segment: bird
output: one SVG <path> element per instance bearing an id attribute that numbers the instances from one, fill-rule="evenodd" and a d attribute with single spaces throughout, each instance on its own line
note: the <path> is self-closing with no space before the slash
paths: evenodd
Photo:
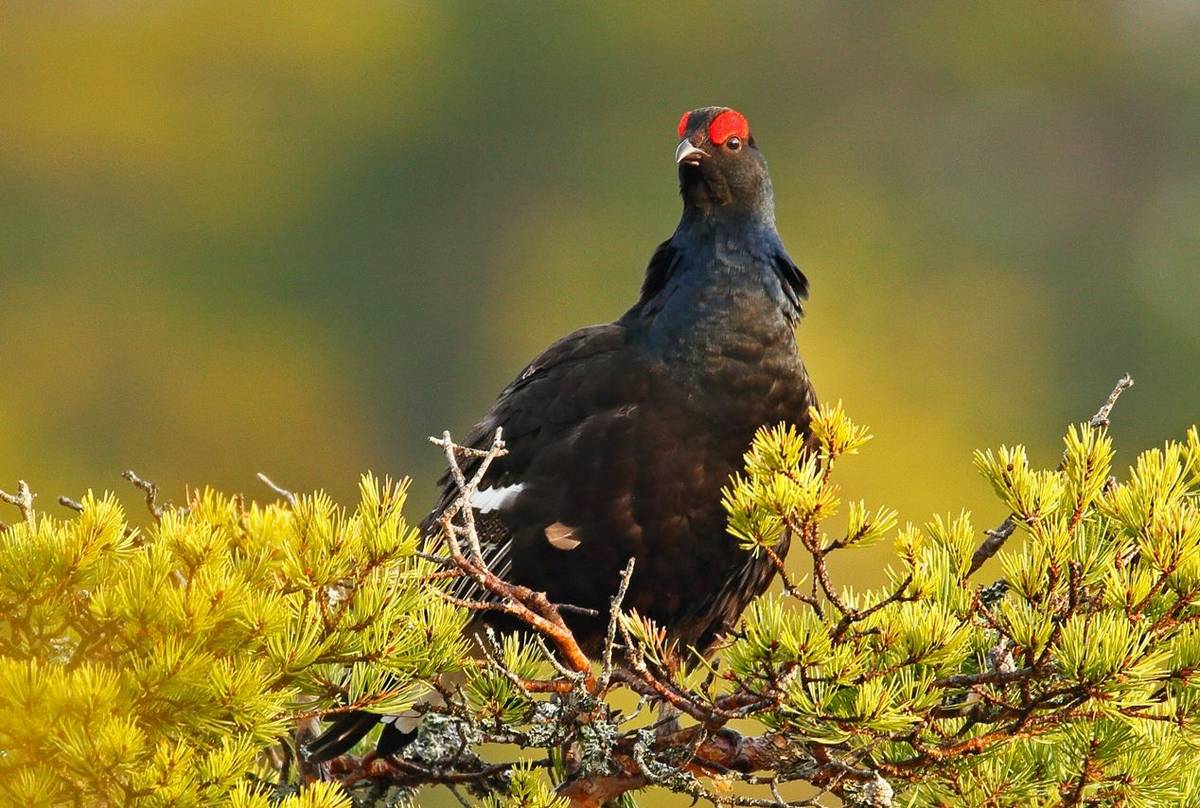
<path id="1" fill-rule="evenodd" d="M 464 446 L 487 450 L 500 427 L 508 453 L 493 461 L 471 501 L 486 564 L 503 579 L 545 593 L 551 602 L 583 607 L 563 615 L 581 648 L 595 658 L 604 640 L 609 604 L 630 558 L 636 560 L 622 606 L 654 621 L 673 643 L 708 653 L 752 600 L 766 590 L 777 571 L 772 560 L 741 548 L 728 532 L 721 496 L 759 428 L 788 421 L 811 440 L 809 410 L 817 402 L 795 336 L 810 291 L 807 278 L 785 250 L 776 226 L 773 191 L 766 163 L 745 116 L 727 106 L 692 109 L 679 119 L 674 157 L 684 209 L 674 233 L 652 252 L 637 301 L 614 322 L 582 328 L 554 343 L 519 373 L 462 442 Z M 348 751 L 385 717 L 363 711 L 342 713 L 305 751 L 310 761 L 322 762 Z M 449 473 L 440 480 L 441 498 L 421 527 L 432 536 L 444 509 L 452 506 L 459 492 Z M 388 722 L 376 747 L 380 753 L 400 748 L 404 734 Z M 493 612 L 479 612 L 472 622 L 503 630 L 513 627 Z M 474 473 L 478 458 L 464 462 L 468 479 Z"/>

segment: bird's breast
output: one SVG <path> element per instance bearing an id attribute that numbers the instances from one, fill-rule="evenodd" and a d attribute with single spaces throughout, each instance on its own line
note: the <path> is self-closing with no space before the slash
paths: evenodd
<path id="1" fill-rule="evenodd" d="M 756 424 L 776 416 L 780 405 L 791 395 L 801 396 L 808 382 L 796 343 L 794 327 L 778 309 L 753 299 L 744 305 L 727 307 L 720 318 L 699 318 L 689 333 L 676 335 L 663 360 L 664 372 L 674 377 L 683 390 L 712 416 L 732 412 Z"/>

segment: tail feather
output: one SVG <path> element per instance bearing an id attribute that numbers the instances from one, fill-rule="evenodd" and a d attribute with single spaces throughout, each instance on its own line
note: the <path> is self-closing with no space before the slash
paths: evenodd
<path id="1" fill-rule="evenodd" d="M 358 743 L 380 722 L 384 725 L 376 745 L 376 753 L 382 756 L 398 754 L 416 738 L 422 715 L 422 710 L 410 709 L 396 715 L 383 715 L 359 710 L 349 711 L 337 716 L 326 730 L 302 749 L 305 759 L 312 763 L 323 763 L 346 753 Z M 439 691 L 432 688 L 417 699 L 414 706 L 443 706 L 444 701 Z M 460 672 L 441 676 L 444 682 L 452 684 L 461 682 L 465 679 Z"/>
<path id="2" fill-rule="evenodd" d="M 362 740 L 383 717 L 377 714 L 363 711 L 351 711 L 337 717 L 329 728 L 303 748 L 303 754 L 308 761 L 314 763 L 323 763 L 344 754 Z"/>
<path id="3" fill-rule="evenodd" d="M 417 737 L 417 730 L 415 726 L 411 729 L 406 730 L 399 726 L 400 721 L 385 721 L 383 728 L 376 744 L 376 753 L 383 758 L 398 754 L 406 748 Z"/>

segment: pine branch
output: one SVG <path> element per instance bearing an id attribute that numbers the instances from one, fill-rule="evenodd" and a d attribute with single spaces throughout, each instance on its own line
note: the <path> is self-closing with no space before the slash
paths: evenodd
<path id="1" fill-rule="evenodd" d="M 985 531 L 987 537 L 972 556 L 971 563 L 966 575 L 969 577 L 998 552 L 1015 530 L 1016 525 L 1015 521 L 1016 515 L 1010 513 L 997 528 Z M 1103 429 L 1109 426 L 1111 413 L 1122 393 L 1134 385 L 1132 377 L 1127 373 L 1120 378 L 1104 403 L 1088 422 L 1091 429 Z M 1073 519 L 1073 523 L 1078 523 L 1078 515 Z"/>
<path id="2" fill-rule="evenodd" d="M 1021 446 L 978 455 L 977 465 L 1013 514 L 979 546 L 967 516 L 899 529 L 890 585 L 861 593 L 837 585 L 828 558 L 882 538 L 898 526 L 894 512 L 854 502 L 844 538 L 829 542 L 826 521 L 843 502 L 832 472 L 870 437 L 837 407 L 814 413 L 819 455 L 796 429 L 763 430 L 724 500 L 736 540 L 783 576 L 786 593 L 753 602 L 710 659 L 675 645 L 664 627 L 623 607 L 635 566 L 629 561 L 608 604 L 606 640 L 595 661 L 584 654 L 566 618 L 583 610 L 503 579 L 487 566 L 470 503 L 504 446 L 499 432 L 486 448 L 458 447 L 447 433 L 435 440 L 450 465 L 455 497 L 431 537 L 421 537 L 401 519 L 405 486 L 365 478 L 359 508 L 346 512 L 320 493 L 303 499 L 263 478 L 283 501 L 260 507 L 210 491 L 194 493 L 175 517 L 133 534 L 114 498 L 59 499 L 73 516 L 36 521 L 28 485 L 3 495 L 36 530 L 9 531 L 0 543 L 0 711 L 19 697 L 19 719 L 0 728 L 5 765 L 46 792 L 76 785 L 40 773 L 72 770 L 93 779 L 75 801 L 105 794 L 126 802 L 148 781 L 131 775 L 163 764 L 151 751 L 177 745 L 214 772 L 214 792 L 191 784 L 198 802 L 221 799 L 232 781 L 315 790 L 326 777 L 368 802 L 399 799 L 397 790 L 446 785 L 461 799 L 491 794 L 490 804 L 557 806 L 549 782 L 571 806 L 598 806 L 651 786 L 719 804 L 776 808 L 819 805 L 825 795 L 853 808 L 907 804 L 931 794 L 956 803 L 987 804 L 1011 787 L 1015 799 L 1048 804 L 1200 804 L 1200 783 L 1188 776 L 1200 708 L 1191 691 L 1200 672 L 1200 431 L 1140 455 L 1123 483 L 1110 479 L 1112 443 L 1104 427 L 1130 380 L 1125 377 L 1089 423 L 1070 428 L 1059 468 L 1032 468 Z M 316 732 L 315 719 L 365 710 L 421 717 L 418 738 L 395 757 L 344 755 L 325 767 L 310 767 L 290 749 Z M 56 738 L 64 732 L 105 731 L 128 756 L 105 768 L 74 758 L 71 743 L 44 743 L 37 758 L 24 758 L 28 738 Z M 528 630 L 522 635 L 465 634 L 469 611 L 504 611 Z M 814 564 L 811 596 L 784 570 L 785 529 Z M 968 586 L 964 574 L 995 555 L 1004 568 L 1003 585 Z M 156 521 L 162 515 L 156 486 L 132 475 Z M 789 803 L 781 788 L 805 782 L 821 795 Z M 521 750 L 498 761 L 479 757 L 499 743 Z M 669 705 L 668 716 L 651 724 L 643 714 L 650 704 Z M 1005 545 L 1019 521 L 1028 528 L 1019 547 Z M 182 788 L 170 766 L 152 776 Z M 424 686 L 442 698 L 412 705 Z M 71 694 L 87 699 L 83 728 Z M 0 777 L 0 802 L 12 795 Z M 138 738 L 120 734 L 135 721 Z"/>

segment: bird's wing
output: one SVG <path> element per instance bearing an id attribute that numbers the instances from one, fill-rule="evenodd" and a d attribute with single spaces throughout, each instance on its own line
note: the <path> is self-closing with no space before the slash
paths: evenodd
<path id="1" fill-rule="evenodd" d="M 781 246 L 773 255 L 773 266 L 780 280 L 783 291 L 794 310 L 796 320 L 804 314 L 804 304 L 809 295 L 809 285 L 806 276 Z"/>
<path id="2" fill-rule="evenodd" d="M 494 573 L 503 578 L 511 571 L 512 528 L 507 518 L 529 486 L 522 476 L 539 454 L 573 430 L 605 394 L 597 388 L 604 384 L 603 375 L 589 372 L 598 365 L 609 365 L 599 358 L 622 350 L 626 345 L 626 329 L 617 323 L 583 328 L 556 342 L 525 367 L 515 380 L 503 390 L 490 412 L 460 441 L 463 446 L 483 450 L 490 448 L 497 429 L 501 428 L 508 453 L 492 462 L 472 501 L 476 526 L 485 562 Z M 449 471 L 439 481 L 442 491 L 438 504 L 422 524 L 423 533 L 436 533 L 442 513 L 455 501 L 459 493 Z M 454 594 L 465 599 L 477 599 L 482 595 L 476 582 L 464 578 Z M 473 457 L 460 460 L 464 476 L 470 480 L 479 468 L 480 459 Z M 571 537 L 564 535 L 558 539 L 569 544 Z"/>

